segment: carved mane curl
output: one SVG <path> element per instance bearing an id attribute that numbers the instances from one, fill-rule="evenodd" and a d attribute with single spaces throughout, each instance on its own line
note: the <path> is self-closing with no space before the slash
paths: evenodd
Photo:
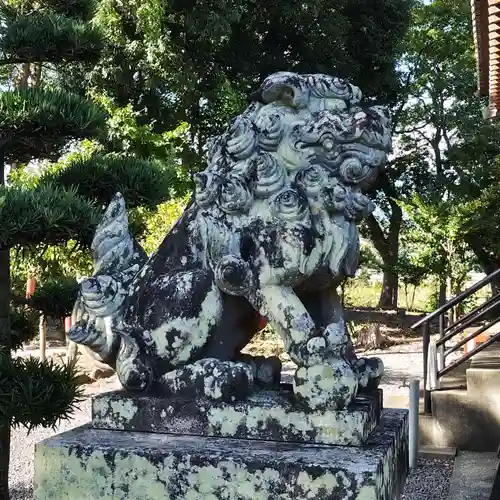
<path id="1" fill-rule="evenodd" d="M 256 100 L 240 115 L 233 119 L 226 131 L 208 142 L 208 167 L 196 176 L 195 200 L 201 208 L 215 208 L 229 216 L 239 216 L 248 212 L 257 199 L 283 206 L 283 199 L 287 199 L 285 213 L 291 216 L 291 204 L 306 199 L 309 204 L 323 207 L 333 216 L 338 214 L 348 220 L 358 219 L 373 211 L 372 202 L 360 192 L 373 180 L 391 148 L 390 121 L 385 108 L 363 104 L 360 89 L 340 79 L 324 75 L 302 75 L 280 71 L 268 77 L 260 87 Z"/>

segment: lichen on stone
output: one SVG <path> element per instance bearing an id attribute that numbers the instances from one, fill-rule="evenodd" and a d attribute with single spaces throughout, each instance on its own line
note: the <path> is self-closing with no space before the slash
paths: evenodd
<path id="1" fill-rule="evenodd" d="M 358 361 L 353 351 L 348 355 L 349 338 L 336 288 L 346 277 L 355 274 L 359 255 L 358 222 L 374 209 L 373 203 L 362 191 L 371 185 L 391 149 L 391 129 L 388 109 L 363 102 L 360 89 L 346 81 L 329 75 L 280 72 L 267 76 L 249 107 L 229 123 L 225 132 L 207 142 L 207 168 L 194 176 L 195 188 L 192 199 L 156 252 L 148 258 L 131 236 L 124 199 L 118 193 L 106 211 L 92 243 L 95 274 L 83 282 L 74 315 L 75 324 L 68 337 L 87 346 L 117 370 L 121 382 L 127 390 L 144 391 L 156 386 L 168 394 L 184 389 L 188 395 L 201 392 L 215 400 L 231 398 L 226 389 L 230 386 L 239 399 L 236 371 L 223 369 L 192 378 L 193 390 L 183 376 L 190 371 L 197 372 L 203 358 L 237 363 L 240 352 L 257 331 L 259 314 L 282 336 L 286 351 L 299 367 L 294 385 L 298 402 L 309 409 L 344 408 L 353 403 L 358 391 L 377 388 L 383 371 L 382 363 Z"/>

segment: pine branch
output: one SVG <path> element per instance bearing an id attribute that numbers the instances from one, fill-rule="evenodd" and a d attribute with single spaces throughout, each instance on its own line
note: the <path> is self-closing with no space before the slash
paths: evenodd
<path id="1" fill-rule="evenodd" d="M 38 286 L 36 290 L 33 294 L 30 300 L 30 307 L 42 313 L 47 317 L 60 318 L 70 315 L 73 309 L 78 294 L 79 286 L 76 280 L 72 279 L 63 279 L 65 280 L 47 281 Z"/>
<path id="2" fill-rule="evenodd" d="M 15 187 L 0 187 L 0 248 L 5 249 L 16 245 L 33 246 L 42 242 L 49 244 L 57 244 L 73 238 L 87 244 L 91 241 L 92 235 L 103 211 L 92 202 L 79 197 L 74 189 L 66 189 L 55 188 L 49 185 L 45 185 L 35 189 L 26 189 Z"/>
<path id="3" fill-rule="evenodd" d="M 2 13 L 6 20 L 6 25 L 0 28 L 0 52 L 7 55 L 6 59 L 28 62 L 55 62 L 82 61 L 92 62 L 98 60 L 102 47 L 102 42 L 99 32 L 88 23 L 70 18 L 55 12 L 45 11 L 36 11 L 25 14 L 9 8 L 2 8 Z"/>
<path id="4" fill-rule="evenodd" d="M 93 155 L 86 158 L 80 158 L 65 169 L 58 172 L 45 174 L 40 180 L 40 185 L 47 183 L 64 188 L 74 186 L 80 196 L 89 199 L 95 199 L 101 205 L 107 204 L 118 191 L 124 196 L 128 207 L 145 206 L 152 208 L 169 199 L 172 188 L 176 188 L 179 181 L 176 176 L 173 165 L 165 165 L 155 162 L 130 156 L 114 155 Z"/>
<path id="5" fill-rule="evenodd" d="M 78 385 L 77 378 L 77 373 L 74 365 L 56 365 L 53 361 L 41 362 L 35 358 L 22 358 L 10 359 L 4 347 L 0 347 L 0 426 L 5 423 L 14 426 L 23 425 L 30 430 L 37 426 L 50 427 L 54 428 L 61 419 L 68 419 L 75 410 L 77 403 L 82 399 L 82 391 Z"/>
<path id="6" fill-rule="evenodd" d="M 36 157 L 46 157 L 56 150 L 72 138 L 98 137 L 105 126 L 106 114 L 99 107 L 78 95 L 59 91 L 54 91 L 37 88 L 29 88 L 0 93 L 0 148 L 4 148 L 5 160 L 19 161 Z"/>
<path id="7" fill-rule="evenodd" d="M 14 351 L 22 347 L 23 344 L 33 339 L 38 334 L 38 314 L 33 311 L 30 311 L 25 308 L 19 308 L 13 307 L 10 312 L 10 325 L 11 331 L 10 348 Z"/>

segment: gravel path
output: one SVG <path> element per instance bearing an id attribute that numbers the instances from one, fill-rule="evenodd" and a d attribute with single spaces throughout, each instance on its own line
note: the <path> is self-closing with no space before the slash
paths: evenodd
<path id="1" fill-rule="evenodd" d="M 71 420 L 61 424 L 55 432 L 49 429 L 38 428 L 28 435 L 24 429 L 15 429 L 12 434 L 11 455 L 11 464 L 9 480 L 11 489 L 12 500 L 29 500 L 33 498 L 31 485 L 33 474 L 33 454 L 34 444 L 55 434 L 86 423 L 90 420 L 90 399 L 86 399 Z M 373 355 L 383 358 L 386 369 L 386 374 L 381 385 L 386 397 L 401 397 L 402 407 L 408 394 L 408 386 L 410 378 L 415 377 L 422 378 L 422 355 L 421 342 L 411 342 L 407 344 L 394 346 L 385 350 L 363 353 L 368 356 Z M 453 468 L 453 460 L 420 460 L 417 468 L 410 473 L 403 496 L 401 500 L 446 500 Z M 118 388 L 118 381 L 112 378 L 87 386 L 86 393 L 89 397 L 94 393 L 104 392 Z M 290 373 L 290 366 L 286 372 Z"/>
<path id="2" fill-rule="evenodd" d="M 405 487 L 401 500 L 447 500 L 453 469 L 453 460 L 438 460 L 420 459 L 417 467 L 410 472 Z"/>
<path id="3" fill-rule="evenodd" d="M 33 466 L 33 457 L 34 445 L 40 441 L 61 432 L 86 423 L 90 420 L 90 398 L 82 403 L 80 408 L 71 420 L 62 423 L 55 432 L 50 429 L 37 428 L 28 435 L 26 430 L 21 428 L 13 430 L 11 440 L 11 463 L 9 473 L 9 484 L 11 496 L 11 500 L 31 500 L 33 497 L 32 490 Z"/>

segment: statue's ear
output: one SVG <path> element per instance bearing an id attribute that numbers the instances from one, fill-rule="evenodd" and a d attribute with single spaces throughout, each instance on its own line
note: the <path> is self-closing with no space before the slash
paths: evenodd
<path id="1" fill-rule="evenodd" d="M 307 106 L 309 94 L 306 80 L 300 75 L 294 73 L 280 72 L 269 76 L 263 83 L 260 89 L 260 95 L 263 102 L 268 103 L 278 101 L 291 107 L 300 108 Z"/>

